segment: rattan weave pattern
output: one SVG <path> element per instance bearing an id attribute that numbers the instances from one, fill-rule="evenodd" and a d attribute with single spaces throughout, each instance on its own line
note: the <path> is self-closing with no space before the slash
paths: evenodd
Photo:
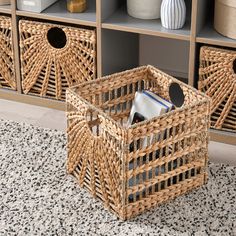
<path id="1" fill-rule="evenodd" d="M 145 66 L 81 84 L 68 90 L 67 95 L 68 141 L 68 172 L 74 175 L 78 180 L 80 185 L 88 189 L 93 195 L 101 200 L 107 208 L 111 210 L 122 219 L 129 219 L 158 204 L 173 198 L 205 183 L 207 175 L 206 170 L 206 165 L 208 158 L 208 137 L 210 101 L 205 95 L 158 70 L 151 66 Z M 139 123 L 127 128 L 126 125 L 136 90 L 148 89 L 157 93 L 169 100 L 168 94 L 169 87 L 172 82 L 180 83 L 185 95 L 185 102 L 183 106 L 171 112 L 151 120 Z M 151 135 L 154 141 L 151 143 Z"/>
<path id="2" fill-rule="evenodd" d="M 212 98 L 211 113 L 211 127 L 216 129 L 227 130 L 231 131 L 236 132 L 236 51 L 222 49 L 218 48 L 208 47 L 205 46 L 201 48 L 200 57 L 199 82 L 199 89 L 205 93 Z"/>
<path id="3" fill-rule="evenodd" d="M 20 20 L 19 24 L 21 56 L 22 78 L 22 87 L 25 94 L 32 94 L 43 97 L 53 98 L 64 101 L 66 89 L 83 81 L 88 81 L 96 78 L 96 35 L 95 30 L 84 29 L 48 23 L 44 23 L 26 20 Z M 50 42 L 48 38 L 48 34 L 51 29 L 58 29 L 65 33 L 66 40 L 65 45 L 60 48 L 54 47 Z M 56 40 L 56 34 L 52 40 Z M 58 39 L 58 43 L 60 44 L 61 39 Z"/>
<path id="4" fill-rule="evenodd" d="M 15 74 L 14 63 L 13 54 L 12 35 L 12 27 L 11 18 L 9 17 L 4 16 L 0 16 L 0 87 L 16 90 L 16 83 Z"/>

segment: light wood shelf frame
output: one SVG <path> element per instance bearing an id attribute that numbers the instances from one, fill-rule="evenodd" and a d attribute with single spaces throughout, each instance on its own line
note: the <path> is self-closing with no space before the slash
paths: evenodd
<path id="1" fill-rule="evenodd" d="M 125 0 L 88 0 L 88 10 L 82 14 L 72 14 L 67 12 L 65 8 L 65 0 L 60 0 L 41 13 L 36 13 L 17 10 L 16 4 L 16 0 L 11 0 L 11 6 L 0 6 L 0 14 L 8 15 L 12 17 L 12 24 L 14 51 L 17 85 L 17 91 L 12 91 L 5 89 L 0 89 L 0 98 L 22 102 L 61 110 L 65 110 L 65 103 L 59 101 L 22 94 L 21 82 L 19 48 L 18 23 L 19 19 L 24 18 L 33 18 L 37 20 L 43 20 L 61 23 L 91 27 L 95 28 L 97 33 L 97 76 L 100 77 L 106 74 L 138 66 L 140 62 L 139 57 L 139 49 L 140 45 L 139 36 L 144 35 L 152 37 L 166 38 L 175 40 L 179 40 L 187 42 L 189 46 L 189 61 L 187 82 L 191 85 L 197 87 L 198 71 L 199 47 L 204 44 L 236 48 L 236 40 L 227 38 L 221 35 L 214 30 L 212 21 L 207 18 L 212 14 L 214 5 L 213 0 L 186 0 L 188 13 L 187 22 L 183 29 L 177 30 L 167 30 L 162 27 L 160 20 L 149 20 L 147 21 L 133 18 L 128 15 L 125 8 Z M 211 133 L 212 140 L 223 142 L 236 145 L 236 134 L 212 130 Z"/>

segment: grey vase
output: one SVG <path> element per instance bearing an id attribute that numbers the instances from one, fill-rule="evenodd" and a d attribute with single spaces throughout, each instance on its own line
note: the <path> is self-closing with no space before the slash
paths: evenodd
<path id="1" fill-rule="evenodd" d="M 168 29 L 179 29 L 183 27 L 185 23 L 186 19 L 186 8 L 185 1 L 183 0 L 164 0 L 162 1 L 161 10 L 161 18 L 162 26 Z"/>

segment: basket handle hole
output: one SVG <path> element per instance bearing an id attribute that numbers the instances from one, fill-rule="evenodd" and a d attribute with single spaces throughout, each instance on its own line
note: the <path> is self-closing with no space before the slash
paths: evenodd
<path id="1" fill-rule="evenodd" d="M 171 101 L 176 107 L 180 107 L 184 104 L 185 98 L 185 96 L 181 87 L 178 83 L 173 82 L 173 83 L 170 84 L 169 89 L 169 96 Z"/>
<path id="2" fill-rule="evenodd" d="M 100 135 L 100 131 L 101 127 L 100 128 L 101 120 L 99 118 L 98 114 L 94 113 L 93 113 L 89 111 L 87 114 L 87 121 L 89 129 L 91 132 L 95 137 Z"/>
<path id="3" fill-rule="evenodd" d="M 236 75 L 236 57 L 233 62 L 233 70 Z"/>
<path id="4" fill-rule="evenodd" d="M 66 34 L 65 33 L 62 29 L 57 27 L 52 27 L 54 28 L 49 29 L 47 33 L 47 38 L 50 45 L 55 48 L 58 49 L 64 48 L 67 42 Z"/>

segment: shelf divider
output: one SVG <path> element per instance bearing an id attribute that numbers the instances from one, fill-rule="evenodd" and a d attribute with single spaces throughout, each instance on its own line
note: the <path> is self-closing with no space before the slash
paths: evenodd
<path id="1" fill-rule="evenodd" d="M 11 0 L 12 12 L 12 33 L 14 49 L 14 55 L 15 73 L 17 85 L 17 91 L 20 95 L 22 93 L 21 82 L 21 75 L 20 58 L 19 42 L 18 25 L 18 20 L 16 14 L 16 2 L 15 0 Z"/>
<path id="2" fill-rule="evenodd" d="M 101 77 L 102 75 L 102 40 L 101 23 L 101 0 L 96 0 L 96 11 L 97 27 L 97 77 Z"/>

